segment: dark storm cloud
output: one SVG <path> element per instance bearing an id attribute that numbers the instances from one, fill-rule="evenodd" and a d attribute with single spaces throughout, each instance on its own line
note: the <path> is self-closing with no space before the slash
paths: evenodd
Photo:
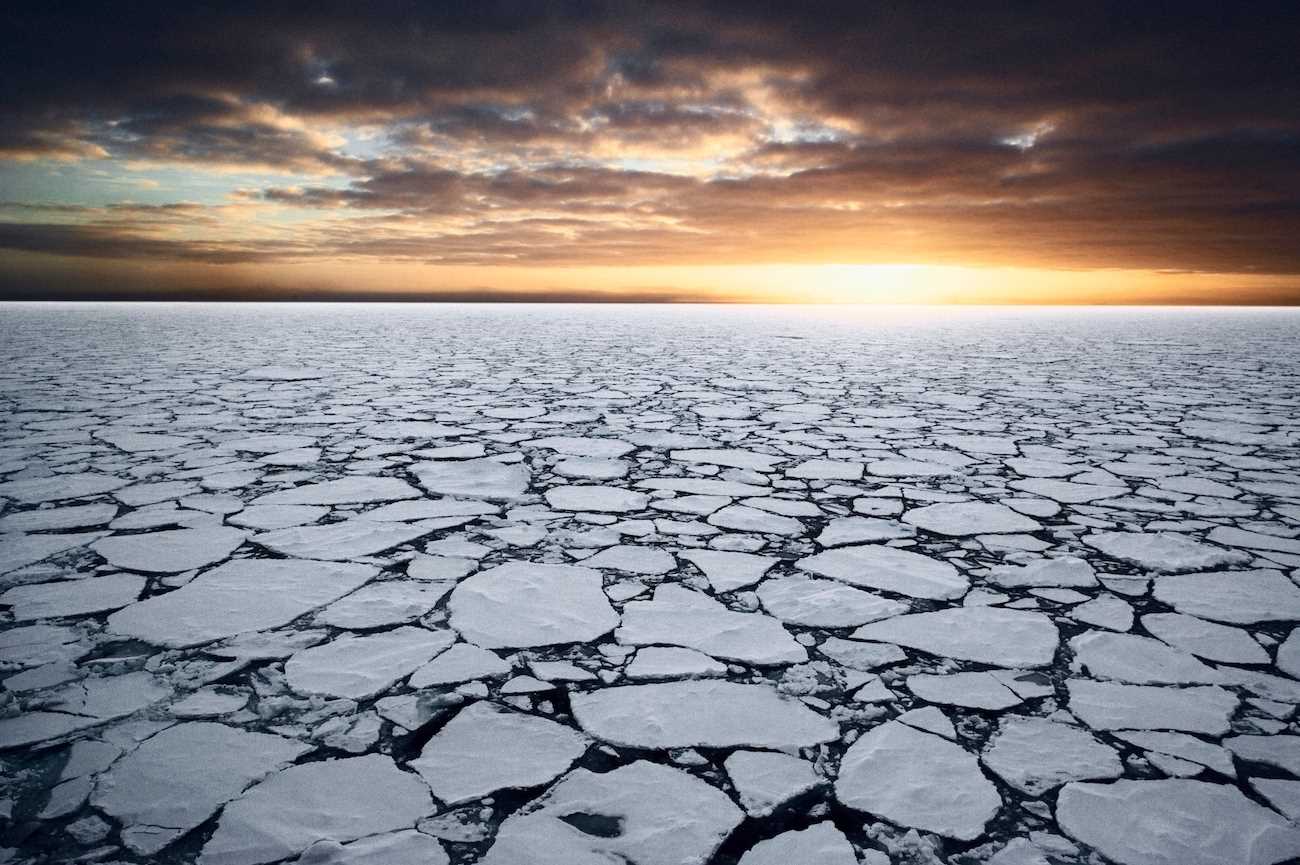
<path id="1" fill-rule="evenodd" d="M 1291 4 L 985 4 L 514 2 L 247 4 L 21 4 L 9 10 L 0 48 L 0 158 L 112 158 L 217 168 L 251 166 L 301 175 L 304 180 L 245 192 L 248 200 L 351 218 L 304 225 L 291 239 L 157 237 L 133 223 L 73 226 L 12 215 L 0 234 L 3 248 L 75 255 L 249 261 L 343 255 L 521 263 L 765 261 L 855 258 L 1086 267 L 1117 266 L 1298 273 L 1300 265 L 1300 70 Z M 383 154 L 348 148 L 340 134 L 365 129 Z"/>

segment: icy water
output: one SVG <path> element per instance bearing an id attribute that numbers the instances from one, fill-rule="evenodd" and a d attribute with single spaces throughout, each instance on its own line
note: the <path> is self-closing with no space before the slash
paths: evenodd
<path id="1" fill-rule="evenodd" d="M 0 861 L 203 863 L 590 865 L 695 863 L 1267 865 L 1300 857 L 1300 741 L 1294 716 L 1300 692 L 1300 312 L 1283 310 L 770 308 L 593 306 L 278 306 L 0 305 Z"/>

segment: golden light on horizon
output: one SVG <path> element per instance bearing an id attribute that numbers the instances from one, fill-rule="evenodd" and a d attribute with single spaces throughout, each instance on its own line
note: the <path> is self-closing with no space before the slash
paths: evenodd
<path id="1" fill-rule="evenodd" d="M 1191 17 L 1148 28 L 1095 9 L 946 12 L 944 27 L 916 10 L 680 7 L 651 4 L 640 10 L 496 5 L 435 4 L 416 10 L 277 12 L 176 10 L 176 14 L 34 11 L 15 22 L 19 36 L 1 55 L 0 297 L 446 298 L 893 303 L 1300 303 L 1297 79 L 1293 45 L 1259 15 L 1223 8 L 1212 26 Z M 228 36 L 197 64 L 186 47 L 214 31 Z M 977 27 L 984 41 L 972 52 L 968 33 Z"/>

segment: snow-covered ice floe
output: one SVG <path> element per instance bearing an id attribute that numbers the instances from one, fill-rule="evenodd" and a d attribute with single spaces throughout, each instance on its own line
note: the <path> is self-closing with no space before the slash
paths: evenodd
<path id="1" fill-rule="evenodd" d="M 786 865 L 1282 865 L 1300 856 L 1300 314 L 1202 311 L 942 311 L 862 317 L 788 308 L 301 307 L 290 320 L 275 310 L 201 305 L 151 310 L 173 339 L 137 340 L 134 308 L 50 304 L 0 310 L 0 862 L 164 862 L 179 865 Z"/>

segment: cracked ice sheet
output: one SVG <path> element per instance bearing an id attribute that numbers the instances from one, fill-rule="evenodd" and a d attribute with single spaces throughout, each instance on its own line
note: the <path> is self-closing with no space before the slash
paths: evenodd
<path id="1" fill-rule="evenodd" d="M 1230 832 L 1217 792 L 1231 779 L 1292 811 L 1300 636 L 1300 481 L 1295 454 L 1300 435 L 1295 314 L 1188 311 L 937 313 L 913 322 L 820 317 L 806 310 L 407 308 L 298 309 L 316 336 L 236 308 L 164 311 L 177 342 L 145 347 L 111 327 L 90 347 L 76 335 L 126 307 L 44 307 L 0 314 L 0 564 L 0 677 L 8 680 L 0 743 L 21 759 L 62 759 L 70 741 L 134 754 L 173 717 L 218 710 L 230 729 L 366 756 L 399 755 L 375 795 L 415 779 L 404 735 L 429 743 L 486 706 L 581 737 L 570 707 L 628 702 L 675 732 L 649 751 L 597 745 L 563 778 L 563 759 L 517 782 L 508 748 L 480 742 L 483 759 L 456 769 L 468 789 L 487 789 L 504 770 L 508 790 L 426 821 L 422 813 L 316 838 L 288 809 L 262 828 L 287 842 L 273 856 L 303 862 L 446 861 L 438 838 L 476 840 L 453 850 L 457 862 L 512 855 L 562 837 L 559 860 L 657 862 L 710 856 L 736 820 L 719 819 L 705 832 L 691 807 L 732 789 L 713 740 L 743 738 L 756 759 L 785 765 L 762 789 L 789 803 L 728 843 L 729 862 L 848 852 L 832 830 L 808 831 L 854 764 L 844 754 L 894 720 L 957 751 L 914 750 L 909 766 L 920 774 L 981 760 L 1030 790 L 1114 778 L 1159 788 L 1130 800 L 1140 822 L 1099 834 L 1027 792 L 1042 830 L 1030 834 L 1010 802 L 970 840 L 999 862 L 1092 856 L 1182 861 L 1174 826 L 1182 821 Z M 88 794 L 108 779 L 101 764 L 63 782 L 24 776 L 12 797 L 48 811 L 34 835 L 74 854 L 130 858 L 118 845 L 147 831 L 101 835 Z M 844 840 L 866 864 L 932 845 L 908 821 L 955 831 L 978 822 L 896 785 L 876 794 L 895 819 Z M 759 690 L 831 737 L 805 749 L 766 732 L 765 702 L 743 715 L 690 689 L 712 684 Z M 542 805 L 577 777 L 593 801 L 614 802 L 606 787 L 637 786 L 633 765 L 674 793 L 639 811 Z M 1164 776 L 1193 776 L 1210 791 L 1162 802 Z M 1143 751 L 1118 762 L 1091 743 L 1119 740 Z M 318 811 L 347 806 L 343 784 L 319 792 Z M 432 339 L 393 342 L 414 315 Z M 198 850 L 176 840 L 162 854 L 188 863 Z M 546 811 L 537 829 L 516 834 L 522 815 Z"/>

